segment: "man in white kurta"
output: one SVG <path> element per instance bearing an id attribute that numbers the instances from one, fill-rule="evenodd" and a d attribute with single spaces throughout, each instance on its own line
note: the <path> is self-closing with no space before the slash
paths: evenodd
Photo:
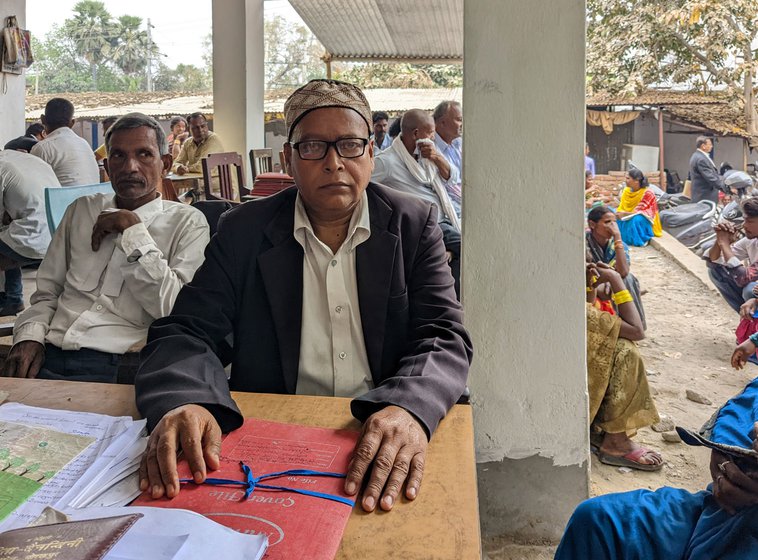
<path id="1" fill-rule="evenodd" d="M 0 316 L 14 315 L 24 309 L 21 266 L 38 262 L 44 257 L 50 242 L 50 234 L 46 219 L 44 189 L 50 187 L 60 187 L 59 181 L 49 164 L 30 154 L 5 148 L 0 154 L 0 214 L 3 218 L 0 228 L 0 267 L 3 271 L 5 282 L 4 292 L 0 292 Z"/>
<path id="2" fill-rule="evenodd" d="M 131 382 L 137 366 L 137 354 L 132 351 L 141 345 L 153 320 L 169 314 L 180 288 L 192 279 L 195 271 L 204 260 L 203 251 L 209 240 L 208 224 L 201 212 L 184 204 L 163 200 L 157 191 L 160 180 L 171 164 L 171 156 L 167 154 L 164 134 L 157 122 L 142 114 L 124 116 L 112 126 L 107 135 L 108 159 L 106 163 L 116 195 L 98 194 L 80 198 L 68 208 L 38 271 L 36 292 L 31 299 L 32 305 L 16 320 L 13 346 L 3 369 L 5 375 L 23 377 L 114 382 Z"/>

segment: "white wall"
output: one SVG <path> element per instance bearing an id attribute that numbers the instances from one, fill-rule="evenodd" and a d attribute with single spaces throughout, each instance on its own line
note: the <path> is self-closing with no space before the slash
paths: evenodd
<path id="1" fill-rule="evenodd" d="M 248 153 L 250 149 L 264 147 L 264 119 L 263 104 L 264 82 L 263 0 L 213 0 L 213 47 L 214 131 L 219 134 L 226 151 L 234 151 L 243 155 L 247 177 L 248 188 L 251 184 Z"/>
<path id="2" fill-rule="evenodd" d="M 7 89 L 4 93 L 0 92 L 0 147 L 2 147 L 6 142 L 23 134 L 25 130 L 25 75 L 0 74 L 0 85 L 5 77 L 7 80 Z M 5 27 L 6 18 L 13 15 L 17 17 L 19 25 L 24 28 L 26 19 L 26 0 L 0 0 L 0 26 Z"/>
<path id="3" fill-rule="evenodd" d="M 483 532 L 557 538 L 573 506 L 588 494 L 588 418 L 586 388 L 583 213 L 583 199 L 569 197 L 564 186 L 583 182 L 585 9 L 584 0 L 470 0 L 465 3 L 464 121 L 463 302 L 476 351 L 469 381 L 474 412 Z"/>

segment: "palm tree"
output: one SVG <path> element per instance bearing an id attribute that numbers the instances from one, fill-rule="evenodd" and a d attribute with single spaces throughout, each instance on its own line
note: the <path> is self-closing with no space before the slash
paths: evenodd
<path id="1" fill-rule="evenodd" d="M 66 22 L 68 33 L 75 43 L 78 53 L 90 64 L 93 91 L 97 91 L 97 74 L 98 66 L 108 59 L 115 44 L 114 26 L 111 14 L 107 10 L 104 3 L 96 0 L 82 0 L 74 6 L 74 18 Z"/>
<path id="2" fill-rule="evenodd" d="M 154 58 L 159 54 L 156 45 L 149 41 L 147 31 L 140 29 L 142 18 L 125 15 L 118 18 L 115 27 L 116 45 L 112 53 L 112 60 L 126 75 L 134 77 L 144 71 L 148 57 Z"/>

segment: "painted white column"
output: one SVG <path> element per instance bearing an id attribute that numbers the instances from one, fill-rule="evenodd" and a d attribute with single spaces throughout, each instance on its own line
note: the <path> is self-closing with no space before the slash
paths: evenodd
<path id="1" fill-rule="evenodd" d="M 463 293 L 466 321 L 475 343 L 475 356 L 469 382 L 474 410 L 482 527 L 484 535 L 513 535 L 524 538 L 558 538 L 573 507 L 588 494 L 588 406 L 586 388 L 583 210 L 583 153 L 585 129 L 585 5 L 583 0 L 469 0 L 465 2 L 464 122 Z"/>
<path id="2" fill-rule="evenodd" d="M 213 0 L 213 54 L 214 130 L 220 137 L 226 150 L 242 154 L 246 170 L 248 189 L 252 183 L 248 154 L 250 149 L 264 147 L 264 4 L 263 0 Z"/>
<path id="3" fill-rule="evenodd" d="M 0 79 L 0 87 L 5 88 L 0 95 L 0 147 L 10 140 L 24 134 L 25 128 L 25 78 L 24 74 L 17 75 L 13 74 L 1 74 Z M 24 29 L 26 18 L 26 0 L 0 0 L 0 26 L 5 27 L 6 18 L 15 15 L 20 26 Z"/>

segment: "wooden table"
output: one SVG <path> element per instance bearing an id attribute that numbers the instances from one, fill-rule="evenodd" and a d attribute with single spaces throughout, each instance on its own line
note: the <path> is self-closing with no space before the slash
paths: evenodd
<path id="1" fill-rule="evenodd" d="M 371 559 L 441 559 L 472 560 L 481 558 L 476 476 L 473 443 L 473 428 L 471 408 L 457 404 L 440 425 L 429 446 L 426 458 L 424 477 L 418 498 L 412 502 L 400 498 L 391 512 L 364 513 L 357 505 L 350 518 L 337 556 L 339 560 Z M 139 417 L 134 402 L 133 386 L 57 381 L 0 378 L 0 391 L 10 392 L 8 400 L 35 406 Z M 234 392 L 233 396 L 244 416 L 320 427 L 358 429 L 360 425 L 350 414 L 349 399 L 320 397 L 242 393 Z"/>

